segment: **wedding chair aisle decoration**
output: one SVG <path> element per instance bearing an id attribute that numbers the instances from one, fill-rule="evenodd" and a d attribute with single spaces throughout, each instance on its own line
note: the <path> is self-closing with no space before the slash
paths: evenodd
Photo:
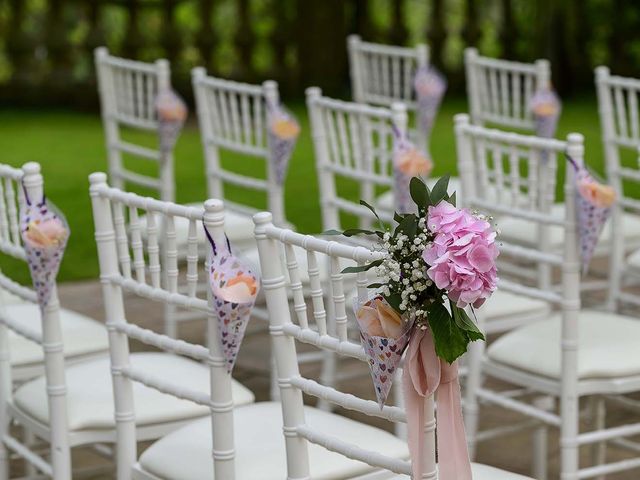
<path id="1" fill-rule="evenodd" d="M 494 235 L 487 222 L 454 207 L 447 202 L 445 179 L 431 192 L 420 182 L 413 184 L 422 217 L 411 213 L 404 216 L 394 233 L 381 231 L 380 237 L 389 236 L 389 250 L 376 251 L 360 246 L 303 235 L 273 226 L 270 213 L 254 215 L 262 273 L 262 281 L 266 296 L 281 392 L 287 462 L 287 478 L 371 478 L 465 480 L 525 480 L 522 476 L 477 464 L 469 465 L 461 419 L 455 360 L 466 348 L 468 341 L 483 337 L 461 307 L 468 302 L 480 304 L 495 286 L 494 258 L 497 253 Z M 382 401 L 391 377 L 389 369 L 397 368 L 400 355 L 406 350 L 404 381 L 408 396 L 408 410 L 361 398 L 301 376 L 296 358 L 296 341 L 316 346 L 369 364 L 378 398 Z M 295 309 L 296 324 L 292 322 L 284 267 L 275 259 L 280 248 L 290 252 L 295 247 L 304 248 L 311 259 L 322 253 L 331 257 L 333 296 L 326 297 L 333 305 L 325 306 L 320 293 L 314 295 L 313 318 L 308 318 L 306 309 Z M 303 406 L 303 393 L 365 415 L 410 424 L 410 449 L 399 439 L 374 441 L 374 436 L 354 436 L 355 430 L 345 426 L 351 421 L 341 417 L 345 428 L 328 428 L 317 422 L 316 410 Z M 355 270 L 358 278 L 360 300 L 356 305 L 362 333 L 361 344 L 350 342 L 347 335 L 346 300 L 342 281 Z M 408 285 L 390 279 L 386 285 L 369 285 L 365 269 L 381 267 L 395 277 L 401 271 L 418 270 L 423 276 Z M 439 269 L 453 266 L 450 260 L 454 251 L 470 275 L 443 286 Z M 350 466 L 342 475 L 330 474 L 316 460 L 319 449 L 339 453 L 333 464 L 335 470 L 339 465 Z M 439 235 L 441 243 L 433 243 L 430 249 L 421 244 L 408 254 L 409 235 L 432 239 Z M 436 466 L 436 445 L 433 394 L 438 390 L 438 447 L 440 464 Z M 327 331 L 327 311 L 335 312 L 337 331 L 333 334 Z M 299 264 L 292 260 L 286 264 L 290 275 L 298 275 Z M 414 287 L 421 290 L 415 300 L 400 293 Z M 296 304 L 304 302 L 303 292 L 292 290 Z M 429 270 L 442 288 L 449 289 L 451 299 L 430 279 Z M 421 267 L 404 266 L 397 259 L 416 261 Z M 359 266 L 344 270 L 341 265 L 346 260 Z M 471 277 L 481 281 L 484 288 L 477 288 Z M 429 197 L 439 204 L 427 208 Z M 450 304 L 452 315 L 446 310 L 445 302 Z M 475 270 L 466 257 L 482 271 Z M 379 292 L 371 295 L 368 286 Z M 400 310 L 404 297 L 406 310 Z M 406 461 L 411 451 L 412 462 Z M 425 219 L 429 211 L 435 215 Z M 424 252 L 431 267 L 422 256 Z"/>

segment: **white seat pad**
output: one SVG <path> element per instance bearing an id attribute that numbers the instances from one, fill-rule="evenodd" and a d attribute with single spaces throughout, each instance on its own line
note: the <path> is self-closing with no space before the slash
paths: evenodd
<path id="1" fill-rule="evenodd" d="M 235 458 L 236 480 L 281 480 L 287 478 L 285 445 L 282 430 L 282 413 L 280 404 L 275 402 L 261 402 L 234 409 Z M 141 456 L 139 462 L 142 469 L 160 478 L 169 478 L 173 480 L 198 480 L 214 478 L 212 457 L 211 422 L 209 418 L 203 418 L 169 434 L 151 445 Z M 408 449 L 406 443 L 388 432 L 332 413 L 321 411 L 312 407 L 305 407 L 305 420 L 307 424 L 347 442 L 397 458 L 408 458 Z M 327 450 L 320 446 L 308 443 L 311 476 L 314 480 L 351 478 L 371 470 L 370 466 Z"/>
<path id="2" fill-rule="evenodd" d="M 393 189 L 391 189 L 377 197 L 375 204 L 375 208 L 385 211 L 393 211 L 395 210 Z M 456 192 L 457 203 L 460 204 L 461 194 L 461 183 L 459 177 L 450 177 L 448 192 Z M 440 177 L 427 178 L 427 185 L 431 190 Z"/>
<path id="3" fill-rule="evenodd" d="M 506 240 L 512 241 L 521 245 L 534 246 L 538 243 L 538 238 L 537 234 L 538 224 L 533 222 L 522 219 L 509 217 L 511 218 L 498 219 L 497 226 L 500 231 L 500 237 Z M 622 222 L 624 228 L 620 229 L 624 234 L 626 241 L 635 244 L 640 243 L 640 216 L 628 213 L 624 213 Z M 550 225 L 548 229 L 549 235 L 549 243 L 552 250 L 561 250 L 564 243 L 564 231 L 563 227 L 555 225 Z M 599 241 L 600 247 L 611 243 L 611 224 L 609 220 L 605 226 L 601 234 Z M 551 213 L 559 219 L 564 219 L 564 203 L 552 205 Z"/>
<path id="4" fill-rule="evenodd" d="M 107 333 L 105 325 L 91 318 L 67 309 L 60 309 L 60 315 L 65 358 L 69 358 L 103 352 L 107 354 L 109 346 Z M 10 330 L 9 335 L 9 348 L 11 363 L 13 367 L 22 367 L 40 364 L 44 359 L 42 347 Z M 3 307 L 3 313 L 9 317 L 17 320 L 25 327 L 34 332 L 42 333 L 42 326 L 39 306 L 31 303 L 14 303 Z"/>
<path id="5" fill-rule="evenodd" d="M 533 480 L 532 478 L 498 469 L 490 466 L 474 463 L 472 465 L 472 474 L 473 480 Z M 410 480 L 410 477 L 405 475 L 401 475 L 395 476 L 390 480 Z"/>
<path id="6" fill-rule="evenodd" d="M 89 429 L 115 429 L 112 383 L 109 358 L 103 358 L 66 367 L 68 418 L 70 430 L 75 431 Z M 166 422 L 186 420 L 209 415 L 209 409 L 186 400 L 179 399 L 134 382 L 134 401 L 137 425 L 148 425 Z M 173 382 L 178 382 L 182 388 L 203 392 L 209 394 L 209 368 L 204 365 L 182 357 L 164 353 L 137 353 L 131 355 L 131 365 L 157 377 L 169 379 Z M 28 415 L 44 424 L 48 424 L 49 417 L 44 376 L 25 383 L 16 390 L 13 401 L 16 407 Z M 254 394 L 238 382 L 232 381 L 233 397 L 236 406 L 254 402 Z"/>
<path id="7" fill-rule="evenodd" d="M 626 261 L 628 266 L 636 270 L 640 270 L 640 250 L 636 250 L 630 255 L 628 257 Z"/>
<path id="8" fill-rule="evenodd" d="M 225 231 L 234 247 L 240 249 L 255 247 L 254 230 L 254 224 L 251 216 L 229 210 L 225 210 Z M 185 250 L 188 244 L 189 222 L 186 218 L 180 217 L 174 217 L 174 222 L 176 233 L 176 243 L 178 251 Z M 206 244 L 206 237 L 202 227 L 198 224 L 197 229 L 198 244 L 201 247 Z M 141 229 L 142 237 L 146 238 L 147 233 L 146 228 L 146 214 L 139 218 Z M 202 207 L 202 203 L 186 204 L 186 206 L 195 207 Z M 161 226 L 160 221 L 157 226 L 160 232 Z M 161 222 L 163 217 L 158 217 Z"/>
<path id="9" fill-rule="evenodd" d="M 489 321 L 493 319 L 501 319 L 507 317 L 522 315 L 535 315 L 546 316 L 551 310 L 551 305 L 544 301 L 535 299 L 525 296 L 498 289 L 493 294 L 480 309 L 484 317 Z"/>
<path id="10" fill-rule="evenodd" d="M 578 379 L 597 378 L 614 378 L 640 374 L 640 357 L 637 353 L 640 342 L 640 323 L 637 319 L 615 314 L 590 310 L 582 310 L 579 315 L 578 364 Z M 548 320 L 534 323 L 514 330 L 504 335 L 491 344 L 487 350 L 488 357 L 493 361 L 550 378 L 559 379 L 561 374 L 561 317 L 558 313 Z"/>

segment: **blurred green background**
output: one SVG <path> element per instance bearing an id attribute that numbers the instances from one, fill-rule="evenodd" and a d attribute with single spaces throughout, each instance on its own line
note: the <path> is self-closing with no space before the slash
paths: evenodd
<path id="1" fill-rule="evenodd" d="M 63 281 L 98 277 L 87 177 L 90 172 L 107 169 L 93 67 L 93 48 L 105 44 L 116 55 L 148 61 L 164 56 L 171 61 L 174 86 L 191 103 L 190 68 L 202 64 L 210 74 L 256 83 L 272 77 L 279 82 L 284 103 L 295 112 L 302 125 L 302 133 L 292 159 L 286 186 L 286 216 L 301 232 L 319 232 L 320 217 L 315 166 L 303 96 L 305 86 L 320 85 L 328 95 L 350 98 L 345 39 L 349 33 L 358 33 L 366 40 L 399 45 L 429 44 L 432 60 L 448 77 L 449 89 L 437 120 L 431 144 L 435 175 L 456 171 L 452 116 L 467 110 L 462 55 L 465 46 L 477 46 L 484 55 L 527 61 L 545 57 L 551 59 L 554 83 L 565 102 L 557 136 L 576 130 L 586 135 L 587 163 L 602 173 L 602 145 L 593 82 L 593 67 L 608 64 L 614 73 L 640 77 L 640 7 L 635 0 L 135 0 L 0 0 L 0 161 L 16 166 L 31 160 L 42 163 L 48 196 L 65 212 L 73 233 L 59 277 Z M 199 201 L 205 198 L 204 164 L 196 117 L 192 114 L 175 148 L 177 201 Z M 265 199 L 255 193 L 228 189 L 227 195 L 263 207 Z M 253 168 L 238 157 L 228 156 L 222 160 L 234 163 L 236 170 Z M 141 140 L 152 144 L 157 140 L 152 135 Z M 2 268 L 13 268 L 10 262 L 2 261 Z M 352 188 L 352 198 L 357 199 L 357 188 Z"/>

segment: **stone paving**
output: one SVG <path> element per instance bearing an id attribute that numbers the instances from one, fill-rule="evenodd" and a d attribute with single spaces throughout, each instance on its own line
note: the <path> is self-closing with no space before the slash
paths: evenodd
<path id="1" fill-rule="evenodd" d="M 259 322 L 253 322 L 249 329 L 233 376 L 254 391 L 258 401 L 269 399 L 269 339 L 264 325 Z M 522 432 L 517 434 L 482 443 L 478 450 L 477 461 L 526 475 L 531 473 L 531 432 Z M 100 286 L 98 281 L 60 284 L 59 292 L 62 305 L 100 320 L 104 319 Z M 162 329 L 162 309 L 159 304 L 132 297 L 126 301 L 128 320 L 147 328 Z M 366 367 L 358 361 L 342 363 L 340 371 L 362 373 L 339 387 L 360 395 L 374 396 Z M 481 411 L 481 428 L 512 424 L 523 419 L 518 415 L 493 406 L 484 406 Z M 552 431 L 549 437 L 549 479 L 559 479 L 558 471 L 559 453 L 557 432 Z M 181 325 L 180 332 L 182 339 L 200 342 L 204 334 L 204 322 L 195 321 Z M 82 466 L 104 464 L 104 460 L 85 449 L 79 449 L 74 455 L 74 464 Z M 608 418 L 608 425 L 638 422 L 633 416 L 612 408 Z M 342 414 L 378 425 L 383 428 L 391 429 L 392 425 L 379 419 L 372 420 L 349 411 L 337 410 Z M 609 461 L 630 458 L 631 454 L 610 446 L 606 455 Z M 607 476 L 608 480 L 636 480 L 640 478 L 640 473 L 636 471 Z M 309 376 L 317 375 L 317 367 L 310 365 L 305 367 L 303 373 Z M 581 453 L 583 465 L 589 465 L 590 451 L 585 448 Z M 114 478 L 110 473 L 89 477 L 99 479 Z M 17 474 L 22 468 L 16 464 L 13 474 Z M 133 345 L 133 349 L 140 349 L 141 345 Z"/>

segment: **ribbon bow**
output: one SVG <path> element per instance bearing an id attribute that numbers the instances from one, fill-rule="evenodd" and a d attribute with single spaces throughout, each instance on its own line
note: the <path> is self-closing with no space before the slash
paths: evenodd
<path id="1" fill-rule="evenodd" d="M 426 397 L 437 392 L 437 435 L 439 474 L 440 480 L 472 480 L 472 475 L 461 411 L 460 387 L 458 379 L 458 369 L 457 362 L 450 364 L 436 356 L 433 338 L 430 330 L 417 330 L 412 337 L 407 350 L 403 375 L 403 384 L 407 417 L 408 443 L 412 461 L 412 478 L 416 480 L 422 478 L 424 437 L 424 402 Z"/>

